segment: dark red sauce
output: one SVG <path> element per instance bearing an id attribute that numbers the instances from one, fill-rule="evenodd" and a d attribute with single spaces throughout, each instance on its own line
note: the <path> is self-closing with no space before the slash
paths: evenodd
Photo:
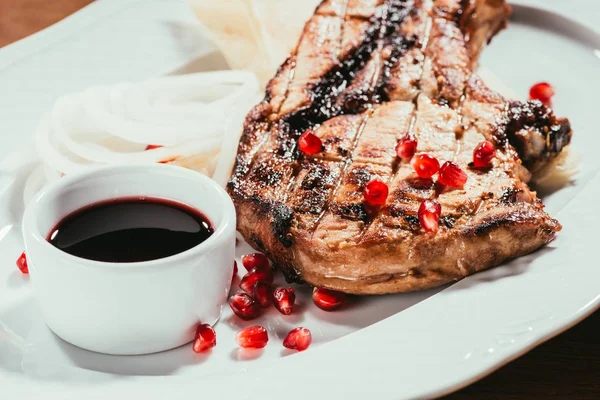
<path id="1" fill-rule="evenodd" d="M 90 205 L 78 210 L 61 220 L 49 235 L 48 241 L 56 247 L 72 255 L 86 259 L 98 261 L 120 263 L 148 261 L 168 257 L 188 250 L 207 240 L 215 231 L 208 219 L 199 211 L 182 203 L 156 198 L 119 198 Z"/>

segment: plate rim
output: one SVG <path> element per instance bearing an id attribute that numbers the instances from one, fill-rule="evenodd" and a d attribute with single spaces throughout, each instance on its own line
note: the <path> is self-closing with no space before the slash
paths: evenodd
<path id="1" fill-rule="evenodd" d="M 152 389 L 143 391 L 152 398 L 160 398 L 167 395 L 171 398 L 188 398 L 190 394 L 197 394 L 197 384 L 184 383 L 182 377 L 170 377 L 131 379 L 124 381 L 106 383 L 104 387 L 93 386 L 93 393 L 87 393 L 89 387 L 75 386 L 60 382 L 28 381 L 13 379 L 9 376 L 8 382 L 2 382 L 3 389 L 8 389 L 8 393 L 28 394 L 32 399 L 43 390 L 47 396 L 53 393 L 63 397 L 68 393 L 71 398 L 85 393 L 86 398 L 105 398 L 110 394 L 119 395 L 126 387 L 130 388 L 134 385 L 139 388 L 139 383 L 143 383 Z M 563 320 L 559 327 L 551 327 L 535 335 L 535 339 L 515 351 L 511 351 L 494 364 L 471 375 L 469 379 L 460 379 L 452 384 L 438 385 L 432 384 L 431 390 L 419 392 L 417 397 L 436 397 L 453 392 L 481 379 L 546 341 L 569 329 L 600 308 L 600 293 L 594 299 L 569 317 Z M 600 3 L 584 0 L 579 0 L 580 3 L 585 3 L 586 13 L 577 13 L 574 7 L 557 0 L 544 1 L 538 0 L 510 0 L 510 5 L 531 7 L 560 15 L 584 26 L 600 36 L 600 29 L 593 25 L 594 15 L 600 15 Z M 59 35 L 61 27 L 83 15 L 87 15 L 86 10 L 94 4 L 110 4 L 111 9 L 123 8 L 127 4 L 133 4 L 141 0 L 127 0 L 127 3 L 120 3 L 118 8 L 115 2 L 98 2 L 88 6 L 62 21 L 23 40 L 8 46 L 14 54 L 21 54 L 27 46 L 40 45 L 44 40 L 52 42 L 50 39 L 44 39 L 44 35 Z M 231 375 L 223 377 L 214 377 L 211 382 L 213 386 L 226 385 Z M 586 191 L 590 187 L 600 187 L 600 172 L 581 191 Z M 338 339 L 345 342 L 352 340 L 364 331 L 364 329 Z M 396 398 L 392 392 L 387 392 L 389 398 Z M 307 357 L 308 354 L 299 354 L 293 357 Z M 4 65 L 0 52 L 0 69 Z M 173 394 L 172 388 L 176 385 L 178 392 Z M 279 361 L 291 363 L 287 357 Z"/>

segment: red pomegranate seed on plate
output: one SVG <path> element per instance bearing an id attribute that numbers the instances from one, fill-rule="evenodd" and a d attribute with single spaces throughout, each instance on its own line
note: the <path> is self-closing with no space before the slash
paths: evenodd
<path id="1" fill-rule="evenodd" d="M 257 348 L 255 349 L 263 348 L 267 345 L 268 341 L 268 334 L 267 330 L 263 327 L 258 325 L 254 325 L 244 329 L 238 332 L 236 336 L 236 340 L 239 345 L 244 348 Z"/>
<path id="2" fill-rule="evenodd" d="M 255 268 L 264 269 L 269 269 L 269 261 L 266 255 L 259 253 L 251 253 L 243 256 L 241 260 L 243 265 L 247 271 L 249 271 Z"/>
<path id="3" fill-rule="evenodd" d="M 160 148 L 164 147 L 162 145 L 158 145 L 150 144 L 146 146 L 145 150 L 151 150 Z"/>
<path id="4" fill-rule="evenodd" d="M 545 82 L 541 82 L 536 84 L 531 87 L 529 95 L 531 100 L 539 100 L 544 104 L 548 106 L 551 104 L 551 100 L 555 93 L 554 88 L 549 83 Z"/>
<path id="5" fill-rule="evenodd" d="M 260 304 L 256 301 L 249 295 L 246 293 L 238 293 L 229 298 L 229 304 L 234 313 L 240 318 L 244 320 L 251 320 L 259 316 L 261 309 Z"/>
<path id="6" fill-rule="evenodd" d="M 421 203 L 418 211 L 418 215 L 419 221 L 423 229 L 427 232 L 437 232 L 439 225 L 439 221 L 441 214 L 441 205 L 435 200 L 426 200 Z"/>
<path id="7" fill-rule="evenodd" d="M 402 159 L 409 160 L 413 157 L 417 149 L 418 144 L 417 139 L 408 134 L 399 140 L 395 150 L 398 157 Z"/>
<path id="8" fill-rule="evenodd" d="M 413 168 L 419 177 L 425 179 L 431 178 L 435 173 L 437 173 L 440 167 L 439 162 L 436 158 L 431 156 L 427 154 L 420 154 L 413 158 L 411 162 Z"/>
<path id="9" fill-rule="evenodd" d="M 23 251 L 22 253 L 18 258 L 16 262 L 16 264 L 19 269 L 23 274 L 27 274 L 29 273 L 27 260 L 25 251 L 24 253 Z"/>
<path id="10" fill-rule="evenodd" d="M 278 288 L 273 291 L 273 298 L 275 306 L 282 314 L 287 315 L 291 314 L 294 306 L 295 300 L 295 292 L 293 288 L 290 287 L 286 288 Z"/>
<path id="11" fill-rule="evenodd" d="M 490 141 L 485 141 L 478 144 L 474 150 L 473 155 L 473 165 L 477 168 L 485 168 L 489 166 L 492 160 L 492 159 L 496 157 L 496 151 L 494 146 Z"/>
<path id="12" fill-rule="evenodd" d="M 374 205 L 380 205 L 385 204 L 389 193 L 389 189 L 386 183 L 378 179 L 374 179 L 369 182 L 365 187 L 363 193 L 364 200 L 369 204 Z"/>
<path id="13" fill-rule="evenodd" d="M 208 324 L 202 324 L 198 326 L 193 344 L 193 348 L 194 352 L 199 353 L 207 350 L 216 346 L 216 333 L 212 327 Z"/>
<path id="14" fill-rule="evenodd" d="M 273 300 L 272 301 L 271 285 L 266 282 L 262 282 L 258 281 L 254 286 L 253 291 L 253 296 L 256 301 L 258 301 L 262 308 L 267 308 L 272 304 Z"/>
<path id="15" fill-rule="evenodd" d="M 303 153 L 311 155 L 318 153 L 322 151 L 322 143 L 321 139 L 314 134 L 312 130 L 307 130 L 302 134 L 298 140 L 298 144 L 300 149 Z"/>
<path id="16" fill-rule="evenodd" d="M 445 186 L 450 187 L 460 187 L 464 186 L 467 181 L 467 175 L 460 167 L 460 166 L 453 162 L 447 161 L 441 167 L 439 171 L 438 182 Z"/>
<path id="17" fill-rule="evenodd" d="M 312 341 L 312 336 L 310 330 L 302 327 L 298 327 L 290 331 L 287 335 L 283 342 L 283 346 L 290 349 L 300 351 L 306 350 L 310 345 Z"/>
<path id="18" fill-rule="evenodd" d="M 332 311 L 338 309 L 344 305 L 346 299 L 346 295 L 342 292 L 332 290 L 323 288 L 314 288 L 313 291 L 312 298 L 315 305 L 323 310 L 328 311 Z"/>
<path id="19" fill-rule="evenodd" d="M 273 273 L 269 270 L 254 268 L 244 275 L 239 285 L 241 289 L 250 294 L 253 293 L 254 286 L 258 282 L 265 282 L 272 285 L 274 278 Z"/>

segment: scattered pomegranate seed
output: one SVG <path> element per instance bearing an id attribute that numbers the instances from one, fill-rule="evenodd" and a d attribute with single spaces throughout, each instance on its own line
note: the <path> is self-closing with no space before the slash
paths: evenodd
<path id="1" fill-rule="evenodd" d="M 323 288 L 314 288 L 312 298 L 315 305 L 323 310 L 328 311 L 332 311 L 337 309 L 341 307 L 345 303 L 346 297 L 345 293 Z"/>
<path id="2" fill-rule="evenodd" d="M 295 350 L 302 351 L 306 350 L 310 345 L 312 341 L 312 336 L 310 330 L 302 327 L 298 327 L 290 331 L 286 337 L 283 342 L 283 346 L 287 348 Z"/>
<path id="3" fill-rule="evenodd" d="M 193 344 L 193 348 L 194 352 L 199 353 L 207 350 L 216 346 L 216 333 L 212 327 L 208 324 L 202 324 L 198 326 Z"/>
<path id="4" fill-rule="evenodd" d="M 232 279 L 233 279 L 237 276 L 238 272 L 237 262 L 235 260 L 233 266 L 233 270 Z"/>
<path id="5" fill-rule="evenodd" d="M 426 200 L 421 203 L 418 211 L 418 215 L 419 221 L 423 229 L 427 232 L 437 232 L 439 225 L 439 221 L 441 214 L 441 205 L 435 200 Z"/>
<path id="6" fill-rule="evenodd" d="M 244 348 L 263 348 L 267 345 L 268 341 L 268 334 L 267 330 L 263 327 L 258 325 L 254 325 L 244 329 L 238 332 L 236 336 L 236 340 L 239 345 Z"/>
<path id="7" fill-rule="evenodd" d="M 536 84 L 531 87 L 529 95 L 531 100 L 538 100 L 547 106 L 550 106 L 551 100 L 555 93 L 554 89 L 549 83 L 545 82 L 541 82 Z"/>
<path id="8" fill-rule="evenodd" d="M 452 187 L 460 187 L 464 186 L 467 181 L 467 174 L 455 163 L 448 161 L 440 167 L 439 173 L 438 182 L 445 186 Z"/>
<path id="9" fill-rule="evenodd" d="M 369 182 L 365 187 L 363 193 L 364 200 L 369 204 L 374 205 L 380 205 L 385 204 L 389 193 L 389 189 L 386 183 L 378 179 L 374 179 Z"/>
<path id="10" fill-rule="evenodd" d="M 269 270 L 254 268 L 247 273 L 242 279 L 239 286 L 243 290 L 247 293 L 252 294 L 254 287 L 257 282 L 265 282 L 269 284 L 269 285 L 273 283 L 274 278 L 273 273 Z"/>
<path id="11" fill-rule="evenodd" d="M 150 144 L 146 146 L 145 150 L 149 150 L 161 148 L 164 146 L 160 145 L 158 145 Z"/>
<path id="12" fill-rule="evenodd" d="M 299 147 L 301 151 L 305 153 L 310 155 L 318 153 L 322 151 L 322 143 L 321 139 L 314 134 L 312 130 L 307 130 L 302 134 L 298 140 Z"/>
<path id="13" fill-rule="evenodd" d="M 426 179 L 430 178 L 436 173 L 437 173 L 440 167 L 437 159 L 427 154 L 420 154 L 413 158 L 411 162 L 412 166 L 419 177 Z"/>
<path id="14" fill-rule="evenodd" d="M 252 253 L 246 255 L 242 257 L 241 261 L 243 266 L 249 271 L 255 268 L 260 269 L 269 269 L 269 261 L 266 255 L 259 253 Z"/>
<path id="15" fill-rule="evenodd" d="M 16 262 L 16 264 L 19 269 L 23 274 L 27 274 L 29 273 L 27 260 L 25 251 L 24 253 L 23 251 L 22 253 L 19 257 Z"/>
<path id="16" fill-rule="evenodd" d="M 400 139 L 396 147 L 396 153 L 398 157 L 402 159 L 409 160 L 413 157 L 417 149 L 418 144 L 417 139 L 408 134 L 401 139 Z"/>
<path id="17" fill-rule="evenodd" d="M 229 302 L 230 306 L 235 314 L 240 318 L 244 320 L 251 320 L 259 316 L 261 308 L 259 303 L 254 300 L 251 296 L 246 293 L 238 293 L 229 298 Z"/>
<path id="18" fill-rule="evenodd" d="M 282 314 L 287 315 L 291 314 L 294 306 L 295 298 L 295 292 L 293 288 L 290 287 L 286 288 L 278 288 L 273 291 L 273 298 L 275 306 Z"/>
<path id="19" fill-rule="evenodd" d="M 268 308 L 272 303 L 271 285 L 266 282 L 259 281 L 254 285 L 253 292 L 253 296 L 256 301 L 258 301 L 262 308 Z"/>
<path id="20" fill-rule="evenodd" d="M 477 168 L 484 168 L 489 166 L 492 160 L 492 159 L 496 157 L 496 151 L 494 146 L 490 141 L 485 141 L 478 144 L 474 150 L 473 155 L 473 165 Z"/>

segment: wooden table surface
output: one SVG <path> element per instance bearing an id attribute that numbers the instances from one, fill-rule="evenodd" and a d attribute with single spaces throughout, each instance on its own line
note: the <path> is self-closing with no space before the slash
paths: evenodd
<path id="1" fill-rule="evenodd" d="M 454 400 L 481 399 L 507 399 L 516 400 L 538 398 L 552 400 L 567 399 L 596 400 L 600 399 L 600 311 L 570 330 L 547 342 L 480 381 L 445 398 Z M 94 0 L 0 0 L 0 48 L 38 31 L 60 20 Z"/>

